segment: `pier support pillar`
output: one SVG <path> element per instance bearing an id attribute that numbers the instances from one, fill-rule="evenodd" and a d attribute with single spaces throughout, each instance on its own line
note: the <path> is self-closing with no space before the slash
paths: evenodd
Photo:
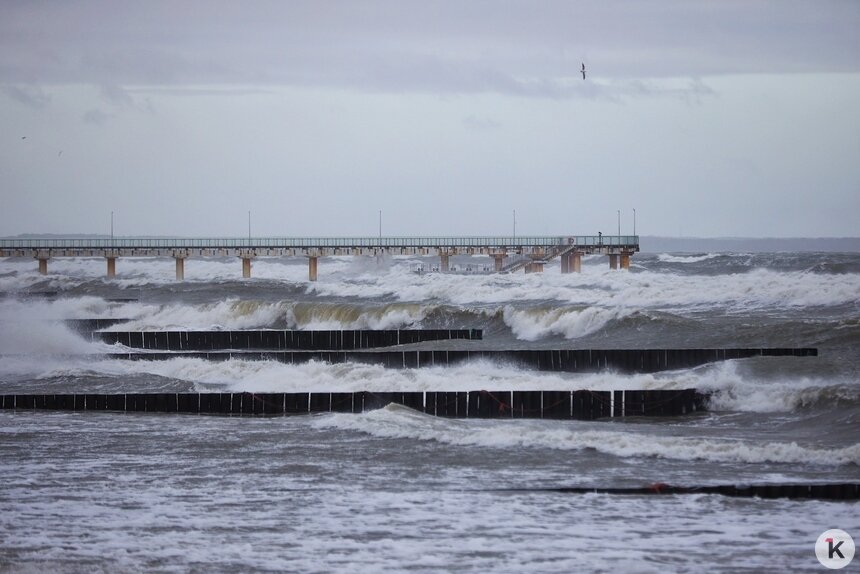
<path id="1" fill-rule="evenodd" d="M 309 281 L 317 281 L 318 267 L 318 257 L 314 256 L 310 256 L 308 259 L 308 273 Z"/>
<path id="2" fill-rule="evenodd" d="M 609 254 L 610 269 L 616 270 L 618 269 L 619 259 L 619 255 L 617 254 Z"/>
<path id="3" fill-rule="evenodd" d="M 176 281 L 180 281 L 184 280 L 184 257 L 175 257 L 176 273 Z"/>
<path id="4" fill-rule="evenodd" d="M 544 262 L 535 261 L 530 263 L 526 265 L 525 269 L 525 273 L 538 273 L 543 272 L 544 268 Z"/>
<path id="5" fill-rule="evenodd" d="M 561 256 L 561 271 L 563 274 L 572 273 L 581 273 L 581 257 L 583 255 L 579 252 L 570 252 Z"/>
<path id="6" fill-rule="evenodd" d="M 107 277 L 112 278 L 116 276 L 116 257 L 107 257 Z"/>
<path id="7" fill-rule="evenodd" d="M 441 254 L 440 257 L 440 271 L 443 273 L 449 273 L 449 254 Z"/>
<path id="8" fill-rule="evenodd" d="M 39 258 L 38 261 L 38 265 L 39 273 L 42 275 L 47 275 L 47 268 L 48 260 L 43 258 Z"/>
<path id="9" fill-rule="evenodd" d="M 630 264 L 630 253 L 622 253 L 620 256 L 620 265 L 621 269 L 628 270 L 629 270 Z"/>
<path id="10" fill-rule="evenodd" d="M 506 258 L 506 255 L 494 255 L 494 268 L 497 273 L 501 272 L 503 268 L 504 259 Z"/>
<path id="11" fill-rule="evenodd" d="M 243 278 L 251 278 L 251 258 L 247 257 L 242 257 L 242 266 Z"/>

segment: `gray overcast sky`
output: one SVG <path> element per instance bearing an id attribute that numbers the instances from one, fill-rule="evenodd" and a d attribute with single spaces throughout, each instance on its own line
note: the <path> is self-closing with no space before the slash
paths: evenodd
<path id="1" fill-rule="evenodd" d="M 617 209 L 622 210 L 622 233 L 632 232 L 632 209 L 636 208 L 639 234 L 719 236 L 860 236 L 860 3 L 856 1 L 729 1 L 471 2 L 459 1 L 299 2 L 38 2 L 0 2 L 0 234 L 107 232 L 113 209 L 119 234 L 244 235 L 251 209 L 254 235 L 376 235 L 378 209 L 383 209 L 385 234 L 509 234 L 516 208 L 519 234 L 568 234 L 615 233 Z M 583 61 L 589 72 L 585 81 L 578 72 Z"/>

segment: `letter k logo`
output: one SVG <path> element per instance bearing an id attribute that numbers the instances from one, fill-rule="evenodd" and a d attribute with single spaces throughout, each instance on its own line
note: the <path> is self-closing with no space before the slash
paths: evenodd
<path id="1" fill-rule="evenodd" d="M 834 538 L 827 538 L 826 540 L 828 543 L 828 557 L 833 560 L 834 554 L 838 554 L 839 558 L 844 559 L 845 557 L 840 550 L 840 548 L 845 541 L 843 540 L 834 545 Z"/>
<path id="2" fill-rule="evenodd" d="M 842 569 L 848 566 L 852 561 L 854 557 L 856 548 L 853 538 L 846 532 L 840 529 L 829 529 L 824 532 L 817 538 L 815 546 L 815 554 L 820 563 L 827 568 L 832 569 Z"/>

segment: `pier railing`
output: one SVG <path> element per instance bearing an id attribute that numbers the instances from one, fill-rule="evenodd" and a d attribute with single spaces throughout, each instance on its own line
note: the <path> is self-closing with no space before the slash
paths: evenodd
<path id="1" fill-rule="evenodd" d="M 448 237 L 430 236 L 404 237 L 257 237 L 245 238 L 227 237 L 217 238 L 143 237 L 99 238 L 8 238 L 0 239 L 0 249 L 154 249 L 285 248 L 369 248 L 380 247 L 387 248 L 410 247 L 455 248 L 499 248 L 572 246 L 595 247 L 623 247 L 638 246 L 640 237 L 633 235 L 591 235 L 587 236 L 501 236 L 497 237 L 475 236 Z"/>

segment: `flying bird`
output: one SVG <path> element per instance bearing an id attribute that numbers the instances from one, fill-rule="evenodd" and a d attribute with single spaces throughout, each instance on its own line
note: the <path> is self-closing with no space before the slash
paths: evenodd
<path id="1" fill-rule="evenodd" d="M 586 78 L 586 70 L 585 65 L 583 62 L 582 65 L 581 71 L 583 80 L 587 79 Z"/>

